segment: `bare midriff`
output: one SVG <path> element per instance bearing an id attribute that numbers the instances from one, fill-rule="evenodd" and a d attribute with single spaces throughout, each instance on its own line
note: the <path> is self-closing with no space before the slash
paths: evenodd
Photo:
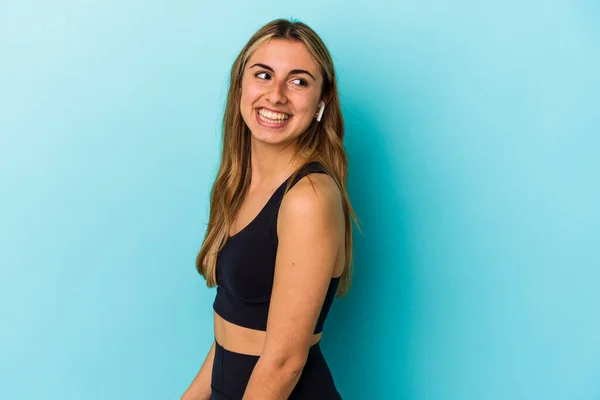
<path id="1" fill-rule="evenodd" d="M 214 312 L 214 332 L 216 341 L 224 348 L 230 351 L 242 354 L 260 356 L 262 352 L 266 335 L 266 331 L 252 329 L 240 326 L 232 323 L 224 319 Z M 312 334 L 311 346 L 315 344 L 321 339 L 322 333 Z"/>

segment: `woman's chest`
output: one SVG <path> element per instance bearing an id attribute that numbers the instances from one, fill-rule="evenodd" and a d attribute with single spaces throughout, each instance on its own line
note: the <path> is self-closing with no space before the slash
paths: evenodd
<path id="1" fill-rule="evenodd" d="M 217 284 L 235 296 L 248 301 L 263 301 L 269 299 L 271 294 L 273 283 L 277 245 L 269 229 L 250 229 L 230 238 L 217 257 Z"/>

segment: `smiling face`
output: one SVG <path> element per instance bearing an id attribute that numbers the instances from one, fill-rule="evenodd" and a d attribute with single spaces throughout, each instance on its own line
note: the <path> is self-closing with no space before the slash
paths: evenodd
<path id="1" fill-rule="evenodd" d="M 294 142 L 308 127 L 314 119 L 318 109 L 323 81 L 319 66 L 303 43 L 281 39 L 271 39 L 259 46 L 249 58 L 243 72 L 241 98 L 240 104 L 242 117 L 252 133 L 253 140 L 268 144 L 289 144 Z"/>

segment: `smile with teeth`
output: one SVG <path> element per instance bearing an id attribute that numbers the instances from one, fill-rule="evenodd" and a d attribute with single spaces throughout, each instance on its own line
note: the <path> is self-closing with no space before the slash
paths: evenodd
<path id="1" fill-rule="evenodd" d="M 275 124 L 283 122 L 289 119 L 291 116 L 290 114 L 274 112 L 267 110 L 261 107 L 258 111 L 259 118 L 263 121 L 267 123 Z"/>

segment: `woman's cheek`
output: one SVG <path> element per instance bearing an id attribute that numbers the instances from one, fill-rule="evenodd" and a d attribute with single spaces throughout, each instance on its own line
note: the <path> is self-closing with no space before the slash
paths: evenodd
<path id="1" fill-rule="evenodd" d="M 297 110 L 306 115 L 311 114 L 312 116 L 312 103 L 311 101 L 306 99 L 302 99 L 302 101 L 297 102 Z"/>
<path id="2" fill-rule="evenodd" d="M 249 97 L 255 96 L 256 94 L 260 92 L 260 90 L 257 86 L 248 84 L 248 85 L 245 86 L 245 89 L 243 86 L 243 90 L 247 95 Z"/>

